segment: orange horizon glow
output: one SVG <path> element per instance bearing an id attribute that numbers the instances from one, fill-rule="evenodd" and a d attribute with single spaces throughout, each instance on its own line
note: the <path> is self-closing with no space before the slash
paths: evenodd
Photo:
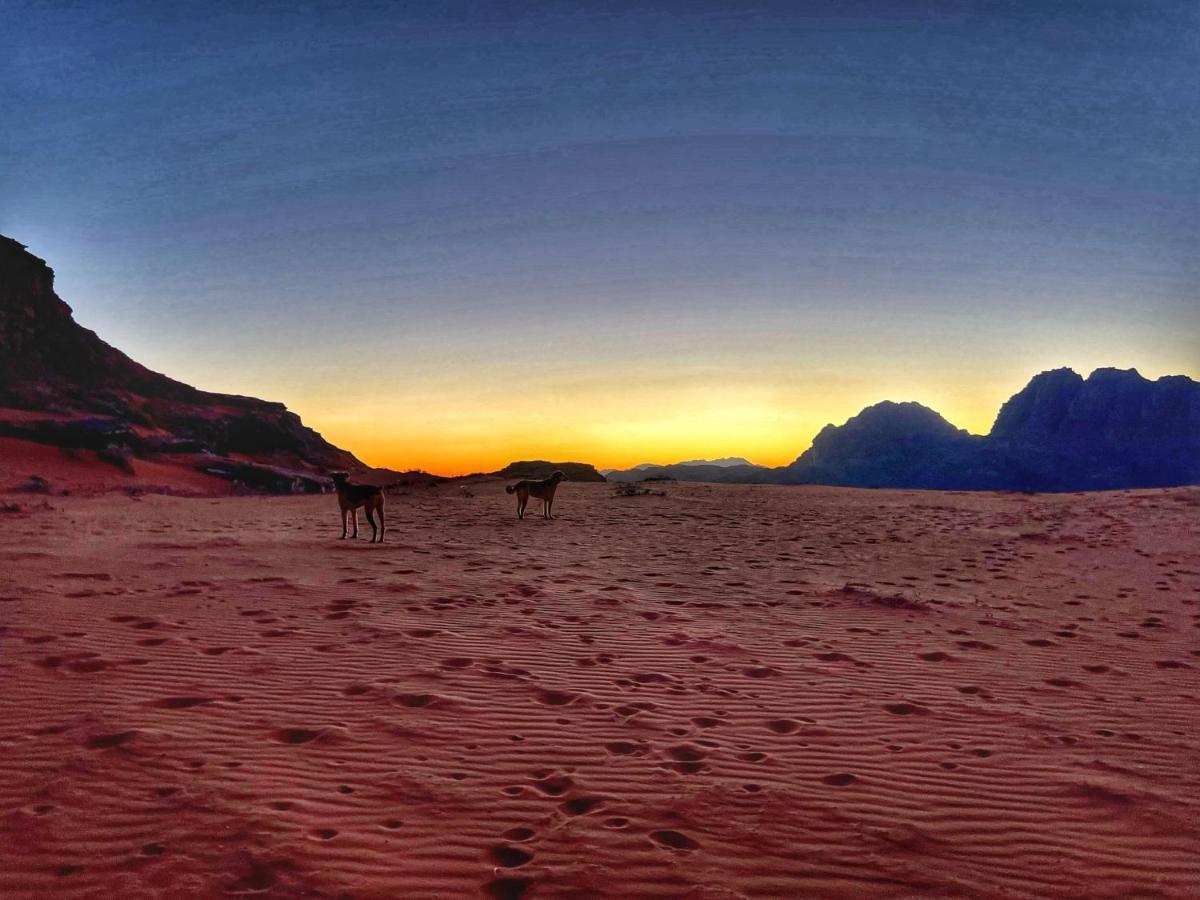
<path id="1" fill-rule="evenodd" d="M 738 403 L 728 396 L 686 405 L 669 392 L 656 401 L 642 401 L 639 414 L 620 413 L 620 399 L 596 397 L 564 417 L 560 404 L 549 403 L 538 413 L 535 402 L 521 412 L 483 407 L 459 412 L 456 422 L 445 421 L 439 410 L 408 410 L 412 420 L 381 421 L 368 414 L 313 407 L 303 411 L 304 420 L 333 444 L 348 450 L 370 466 L 404 471 L 416 469 L 440 475 L 453 476 L 497 471 L 513 461 L 537 459 L 588 463 L 599 469 L 625 469 L 646 462 L 666 464 L 697 458 L 743 457 L 756 464 L 771 467 L 787 465 L 808 448 L 816 434 L 828 423 L 839 425 L 866 406 L 884 399 L 915 399 L 901 396 L 880 396 L 870 400 L 830 398 L 792 410 L 764 395 L 770 392 L 745 391 Z M 952 414 L 929 403 L 957 426 L 974 433 L 987 433 L 998 407 L 970 412 L 955 409 Z M 436 428 L 422 427 L 421 422 L 438 424 Z"/>
<path id="2" fill-rule="evenodd" d="M 743 457 L 755 464 L 771 467 L 787 465 L 807 449 L 818 432 L 828 424 L 840 425 L 864 408 L 884 400 L 920 402 L 944 416 L 953 425 L 974 434 L 988 434 L 1001 405 L 1040 371 L 1055 366 L 1043 365 L 1007 379 L 980 372 L 942 383 L 918 372 L 881 387 L 868 375 L 851 379 L 821 378 L 706 377 L 653 380 L 637 389 L 618 374 L 565 386 L 552 382 L 526 386 L 517 400 L 506 397 L 505 381 L 494 383 L 490 391 L 462 391 L 445 385 L 409 394 L 402 402 L 379 393 L 329 407 L 318 396 L 288 404 L 331 443 L 348 450 L 368 465 L 402 471 L 417 469 L 444 476 L 494 472 L 515 461 L 536 459 L 588 463 L 599 469 L 625 469 L 646 462 L 665 464 L 699 458 Z M 1098 366 L 1075 365 L 1084 377 Z M 1141 370 L 1148 378 L 1171 373 Z"/>

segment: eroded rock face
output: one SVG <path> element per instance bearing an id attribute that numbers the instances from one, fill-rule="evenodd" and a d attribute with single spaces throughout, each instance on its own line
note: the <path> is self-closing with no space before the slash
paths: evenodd
<path id="1" fill-rule="evenodd" d="M 883 403 L 870 407 L 841 426 L 827 425 L 814 441 L 812 448 L 779 473 L 783 481 L 862 486 L 957 489 L 1077 490 L 1170 486 L 1200 483 L 1200 383 L 1179 375 L 1149 381 L 1133 370 L 1099 369 L 1085 379 L 1068 368 L 1043 372 L 1004 404 L 988 437 L 974 436 L 955 428 L 934 411 L 913 403 Z"/>
<path id="2" fill-rule="evenodd" d="M 143 367 L 74 321 L 70 307 L 54 292 L 54 271 L 15 240 L 0 235 L 0 407 L 19 412 L 0 413 L 0 433 L 63 446 L 94 448 L 118 445 L 137 453 L 192 452 L 222 457 L 237 454 L 271 466 L 315 472 L 330 469 L 362 470 L 364 466 L 351 454 L 328 443 L 281 404 L 245 397 L 204 392 Z"/>
<path id="3" fill-rule="evenodd" d="M 1023 468 L 1041 476 L 1057 489 L 1176 485 L 1200 482 L 1200 384 L 1184 376 L 1169 376 L 1150 381 L 1134 370 L 1103 368 L 1084 379 L 1068 368 L 1041 373 L 1001 408 L 989 437 L 990 445 Z"/>

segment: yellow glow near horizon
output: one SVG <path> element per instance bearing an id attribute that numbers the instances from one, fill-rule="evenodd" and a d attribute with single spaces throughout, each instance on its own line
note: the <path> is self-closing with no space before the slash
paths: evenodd
<path id="1" fill-rule="evenodd" d="M 524 319 L 415 333 L 366 330 L 360 340 L 313 341 L 309 333 L 297 332 L 295 351 L 287 356 L 246 353 L 236 342 L 199 344 L 192 354 L 155 358 L 162 348 L 149 343 L 134 356 L 200 387 L 281 401 L 328 440 L 374 466 L 450 475 L 494 471 L 520 458 L 583 462 L 604 468 L 736 455 L 765 466 L 787 465 L 805 451 L 825 424 L 837 425 L 882 400 L 920 402 L 972 434 L 987 434 L 1001 405 L 1041 371 L 1066 365 L 1085 376 L 1098 366 L 1136 367 L 1150 379 L 1169 373 L 1198 374 L 1195 350 L 1184 334 L 1175 343 L 1163 343 L 1144 318 L 1095 331 L 1090 338 L 1013 319 L 983 331 L 970 321 L 941 321 L 937 330 L 901 331 L 895 323 L 874 321 L 822 327 L 785 318 L 756 321 L 735 331 L 698 316 L 678 325 L 596 319 L 582 325 Z"/>
<path id="2" fill-rule="evenodd" d="M 997 407 L 967 412 L 956 404 L 938 409 L 937 402 L 955 399 L 950 393 L 943 397 L 910 397 L 890 391 L 887 396 L 872 396 L 859 385 L 840 391 L 795 387 L 789 390 L 757 385 L 661 385 L 639 391 L 619 385 L 575 386 L 568 396 L 551 385 L 525 390 L 509 402 L 466 397 L 449 390 L 389 403 L 385 398 L 364 398 L 350 407 L 342 403 L 335 409 L 304 403 L 304 419 L 334 444 L 351 450 L 368 464 L 401 470 L 418 469 L 446 475 L 494 471 L 517 459 L 589 462 L 599 468 L 625 468 L 645 462 L 673 463 L 684 459 L 741 456 L 763 466 L 786 465 L 807 449 L 816 433 L 828 423 L 840 424 L 869 404 L 884 399 L 916 399 L 939 410 L 955 425 L 976 433 L 988 431 Z"/>

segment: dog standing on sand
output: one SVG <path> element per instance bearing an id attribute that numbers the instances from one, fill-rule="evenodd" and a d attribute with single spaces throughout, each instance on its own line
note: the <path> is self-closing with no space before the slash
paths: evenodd
<path id="1" fill-rule="evenodd" d="M 551 512 L 556 490 L 558 484 L 566 479 L 566 475 L 561 471 L 556 471 L 544 480 L 522 480 L 505 488 L 507 493 L 517 495 L 517 510 L 518 518 L 523 518 L 525 509 L 530 496 L 534 497 L 543 501 L 543 517 L 547 519 L 554 518 Z"/>
<path id="2" fill-rule="evenodd" d="M 342 539 L 347 538 L 347 514 L 353 517 L 353 531 L 352 538 L 358 539 L 358 507 L 364 507 L 367 519 L 372 529 L 371 542 L 383 542 L 385 529 L 384 518 L 384 497 L 382 487 L 351 483 L 347 472 L 334 472 L 330 474 L 335 487 L 342 519 Z M 379 521 L 377 529 L 374 513 L 378 513 Z"/>

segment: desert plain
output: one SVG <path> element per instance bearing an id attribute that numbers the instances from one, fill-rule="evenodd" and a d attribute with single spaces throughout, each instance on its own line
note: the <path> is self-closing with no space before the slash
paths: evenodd
<path id="1" fill-rule="evenodd" d="M 104 493 L 4 494 L 0 543 L 0 897 L 20 897 L 807 897 L 1195 897 L 1200 890 L 1200 488 L 1047 495 L 668 483 L 664 496 L 617 497 L 609 484 L 563 484 L 552 520 L 518 519 L 499 479 L 390 494 L 388 542 L 341 541 L 334 497 L 166 496 L 106 483 Z M 182 488 L 198 494 L 218 488 L 195 478 Z"/>

